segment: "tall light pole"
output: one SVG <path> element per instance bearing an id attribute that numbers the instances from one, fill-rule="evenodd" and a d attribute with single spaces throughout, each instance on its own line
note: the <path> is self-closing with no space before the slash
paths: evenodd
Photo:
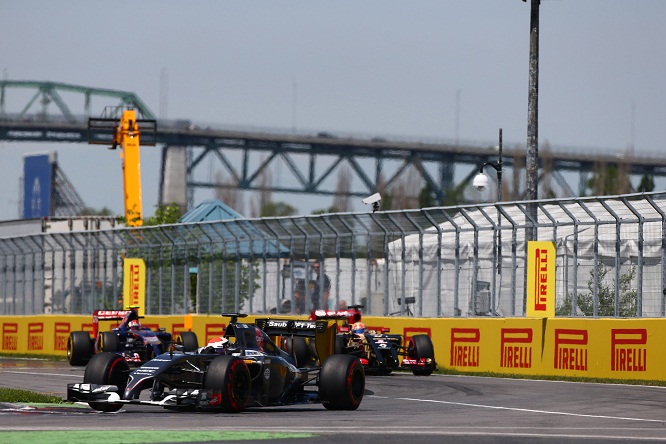
<path id="1" fill-rule="evenodd" d="M 528 201 L 534 201 L 538 199 L 538 76 L 539 48 L 539 10 L 540 0 L 531 0 L 529 72 L 528 111 L 527 145 L 526 154 L 526 189 Z M 536 225 L 537 217 L 537 207 L 535 202 L 527 205 L 528 214 Z M 526 241 L 537 239 L 537 228 L 535 224 L 531 229 L 526 229 Z"/>

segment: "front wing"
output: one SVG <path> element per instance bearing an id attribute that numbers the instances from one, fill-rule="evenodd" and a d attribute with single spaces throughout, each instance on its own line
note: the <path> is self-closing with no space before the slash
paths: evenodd
<path id="1" fill-rule="evenodd" d="M 212 409 L 220 407 L 223 394 L 222 390 L 212 389 L 176 389 L 166 394 L 160 400 L 120 399 L 118 386 L 112 385 L 107 385 L 83 383 L 74 383 L 67 386 L 67 401 L 76 402 L 143 405 L 179 408 L 195 407 L 203 409 L 210 408 Z"/>

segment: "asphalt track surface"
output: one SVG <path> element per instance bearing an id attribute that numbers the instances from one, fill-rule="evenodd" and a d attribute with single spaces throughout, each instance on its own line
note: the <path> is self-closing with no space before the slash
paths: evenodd
<path id="1" fill-rule="evenodd" d="M 231 441 L 251 438 L 248 443 L 273 441 L 280 437 L 279 443 L 338 443 L 359 442 L 364 444 L 383 443 L 597 443 L 620 442 L 666 442 L 666 388 L 660 387 L 503 379 L 463 376 L 433 375 L 425 378 L 396 372 L 388 376 L 367 377 L 365 397 L 357 411 L 328 411 L 318 404 L 272 408 L 252 408 L 239 414 L 175 412 L 156 407 L 128 406 L 116 413 L 100 413 L 83 406 L 25 408 L 25 406 L 0 404 L 0 441 L 6 442 L 2 433 L 24 431 L 37 432 L 34 440 L 49 442 L 38 435 L 49 430 L 70 432 L 103 431 L 106 435 L 87 442 L 127 442 L 133 431 L 156 430 L 174 432 L 165 442 L 215 442 L 197 435 L 193 431 L 218 433 L 219 442 L 228 442 L 223 437 L 233 432 Z M 67 383 L 82 381 L 84 367 L 70 367 L 67 363 L 0 357 L 0 386 L 22 388 L 65 397 Z M 302 437 L 281 437 L 282 432 L 303 433 Z M 278 432 L 264 436 L 252 435 L 258 432 Z"/>

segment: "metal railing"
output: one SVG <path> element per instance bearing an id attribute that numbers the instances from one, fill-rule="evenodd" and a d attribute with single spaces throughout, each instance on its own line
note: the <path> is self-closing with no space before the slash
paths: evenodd
<path id="1" fill-rule="evenodd" d="M 525 312 L 525 230 L 534 226 L 527 214 L 528 201 L 507 203 L 368 213 L 351 213 L 283 218 L 248 219 L 80 232 L 43 234 L 0 239 L 0 315 L 54 313 L 90 314 L 96 308 L 120 308 L 123 289 L 123 258 L 142 258 L 146 265 L 146 314 L 218 313 L 234 310 L 251 313 L 288 312 L 361 304 L 367 314 L 385 316 L 449 317 L 466 316 L 523 316 Z M 537 240 L 554 242 L 557 254 L 556 288 L 557 316 L 663 317 L 666 313 L 665 292 L 666 192 L 632 195 L 538 201 Z M 315 273 L 314 262 L 323 264 L 324 273 Z"/>

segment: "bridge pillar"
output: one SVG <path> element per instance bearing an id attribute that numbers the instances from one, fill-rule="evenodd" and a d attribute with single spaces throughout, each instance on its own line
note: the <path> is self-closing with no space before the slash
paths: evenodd
<path id="1" fill-rule="evenodd" d="M 187 212 L 187 151 L 186 147 L 176 146 L 164 146 L 162 149 L 162 163 L 159 194 L 159 205 L 167 205 L 173 203 L 177 203 L 181 208 L 182 213 Z"/>

